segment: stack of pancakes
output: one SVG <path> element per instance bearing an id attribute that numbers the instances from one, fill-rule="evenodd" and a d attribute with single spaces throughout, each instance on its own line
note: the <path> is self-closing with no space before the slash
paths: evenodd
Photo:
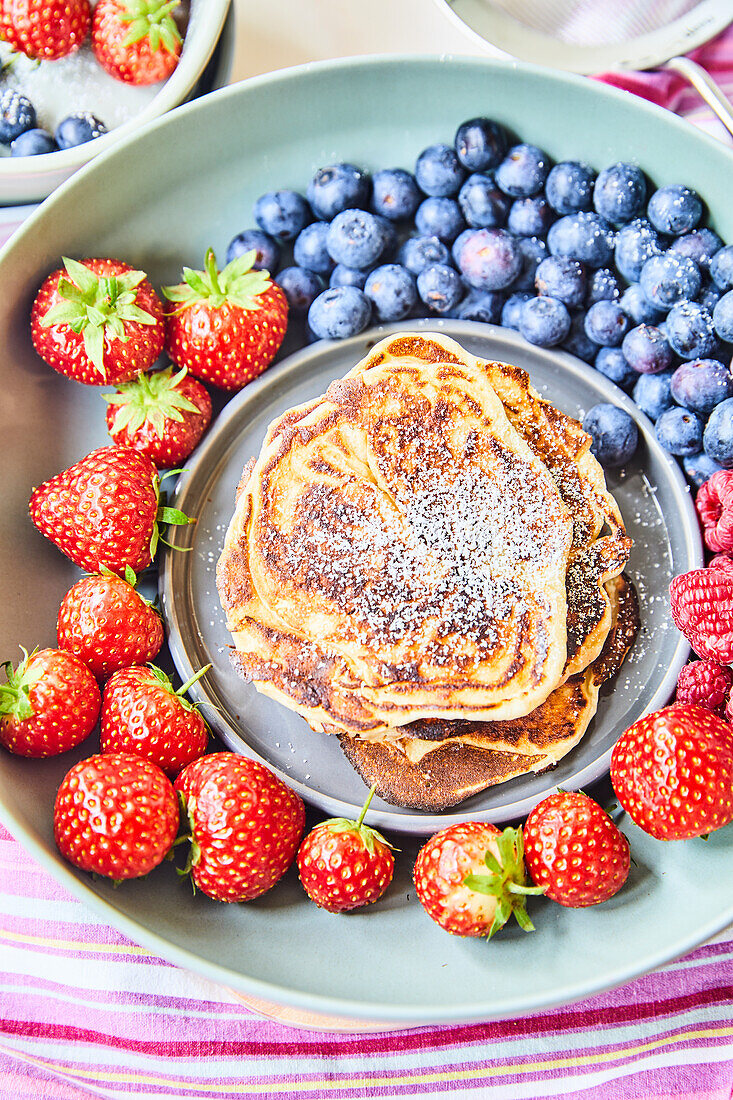
<path id="1" fill-rule="evenodd" d="M 218 569 L 218 587 L 240 672 L 261 691 L 301 714 L 315 731 L 337 734 L 346 757 L 384 800 L 398 805 L 433 810 L 445 808 L 499 781 L 551 767 L 578 742 L 595 713 L 600 685 L 618 670 L 638 627 L 638 610 L 632 585 L 622 574 L 631 548 L 622 519 L 581 425 L 537 396 L 525 372 L 507 364 L 479 360 L 443 335 L 407 333 L 385 339 L 322 397 L 290 410 L 269 426 L 261 452 L 244 470 Z"/>

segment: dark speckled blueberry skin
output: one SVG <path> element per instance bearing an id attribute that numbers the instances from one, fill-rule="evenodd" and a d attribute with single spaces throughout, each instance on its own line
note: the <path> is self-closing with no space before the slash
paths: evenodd
<path id="1" fill-rule="evenodd" d="M 596 212 L 613 225 L 621 225 L 629 222 L 643 211 L 647 190 L 644 174 L 638 166 L 620 162 L 603 169 L 599 174 L 594 185 L 593 202 Z"/>
<path id="2" fill-rule="evenodd" d="M 682 465 L 686 476 L 694 488 L 698 489 L 715 473 L 723 468 L 703 451 L 696 455 L 682 457 Z"/>
<path id="3" fill-rule="evenodd" d="M 306 268 L 295 266 L 289 266 L 281 270 L 274 280 L 281 286 L 288 302 L 289 309 L 295 313 L 303 313 L 307 311 L 313 301 L 324 290 L 322 278 L 316 273 Z"/>
<path id="4" fill-rule="evenodd" d="M 729 368 L 717 359 L 698 359 L 679 365 L 672 375 L 671 392 L 675 402 L 705 416 L 709 415 L 717 405 L 723 401 L 733 397 L 733 377 Z"/>
<path id="5" fill-rule="evenodd" d="M 711 355 L 717 345 L 717 338 L 713 325 L 712 314 L 697 302 L 682 301 L 673 306 L 667 317 L 667 337 L 671 347 L 681 358 L 690 360 L 704 358 Z"/>
<path id="6" fill-rule="evenodd" d="M 454 198 L 432 196 L 425 199 L 418 208 L 415 217 L 415 223 L 419 233 L 424 236 L 434 236 L 448 244 L 452 243 L 467 226 L 458 203 Z"/>
<path id="7" fill-rule="evenodd" d="M 367 206 L 371 189 L 371 180 L 368 174 L 352 164 L 341 163 L 319 168 L 307 188 L 307 198 L 317 218 L 330 221 L 337 213 L 350 208 L 362 208 Z"/>
<path id="8" fill-rule="evenodd" d="M 647 299 L 638 283 L 634 283 L 627 287 L 620 299 L 620 303 L 625 312 L 629 315 L 633 323 L 637 325 L 644 323 L 649 324 L 657 324 L 664 319 L 664 312 L 653 305 Z"/>
<path id="9" fill-rule="evenodd" d="M 372 210 L 392 221 L 402 221 L 413 217 L 423 197 L 413 174 L 403 169 L 383 169 L 375 173 L 372 182 Z"/>
<path id="10" fill-rule="evenodd" d="M 646 218 L 636 218 L 627 225 L 621 227 L 616 235 L 614 258 L 617 269 L 628 282 L 633 283 L 638 280 L 644 263 L 653 255 L 660 255 L 664 249 L 665 240 Z"/>
<path id="11" fill-rule="evenodd" d="M 628 363 L 620 347 L 601 347 L 597 354 L 594 364 L 596 370 L 612 381 L 622 389 L 628 390 L 635 384 L 639 376 Z"/>
<path id="12" fill-rule="evenodd" d="M 0 143 L 8 145 L 23 133 L 36 127 L 37 118 L 35 108 L 29 99 L 14 89 L 6 88 L 0 92 Z"/>
<path id="13" fill-rule="evenodd" d="M 549 253 L 546 243 L 543 239 L 536 237 L 524 237 L 517 240 L 522 259 L 522 267 L 519 274 L 511 285 L 511 289 L 533 291 L 535 287 L 536 272 L 540 263 L 548 257 Z"/>
<path id="14" fill-rule="evenodd" d="M 621 284 L 615 273 L 610 268 L 599 268 L 592 272 L 589 279 L 586 303 L 589 306 L 600 301 L 616 301 L 621 299 Z"/>
<path id="15" fill-rule="evenodd" d="M 700 292 L 702 281 L 700 270 L 697 264 L 690 258 L 667 252 L 661 255 L 654 255 L 643 264 L 639 280 L 644 294 L 651 303 L 661 309 L 666 311 L 683 299 L 694 300 Z"/>
<path id="16" fill-rule="evenodd" d="M 42 128 L 35 128 L 20 134 L 11 144 L 10 149 L 12 157 L 37 155 L 41 155 L 57 151 L 58 147 L 52 135 Z"/>
<path id="17" fill-rule="evenodd" d="M 715 330 L 720 338 L 728 342 L 733 342 L 733 291 L 729 291 L 722 296 L 714 307 L 713 314 L 713 322 Z"/>
<path id="18" fill-rule="evenodd" d="M 479 229 L 467 231 L 461 235 L 462 243 L 456 254 L 457 264 L 464 278 L 469 285 L 483 290 L 498 290 L 510 286 L 521 272 L 523 264 L 522 254 L 516 238 L 505 230 L 499 229 Z"/>
<path id="19" fill-rule="evenodd" d="M 254 218 L 262 230 L 279 241 L 293 241 L 312 218 L 310 207 L 302 195 L 289 189 L 264 193 L 257 200 L 254 207 Z"/>
<path id="20" fill-rule="evenodd" d="M 589 266 L 598 268 L 607 266 L 613 257 L 614 236 L 611 226 L 597 213 L 589 211 L 565 216 L 552 225 L 548 233 L 548 244 L 552 254 L 579 260 Z"/>
<path id="21" fill-rule="evenodd" d="M 496 185 L 491 177 L 473 173 L 463 184 L 458 195 L 458 202 L 467 225 L 473 228 L 483 228 L 504 227 L 511 205 L 511 201 Z"/>
<path id="22" fill-rule="evenodd" d="M 584 323 L 585 315 L 581 312 L 572 317 L 571 326 L 568 335 L 562 344 L 562 348 L 588 364 L 594 365 L 601 347 L 589 338 L 585 330 Z"/>
<path id="23" fill-rule="evenodd" d="M 592 203 L 595 174 L 589 166 L 576 161 L 566 161 L 557 164 L 551 169 L 547 178 L 545 190 L 548 201 L 557 213 L 562 216 L 591 209 Z"/>
<path id="24" fill-rule="evenodd" d="M 614 467 L 622 466 L 633 456 L 638 444 L 638 430 L 634 421 L 627 412 L 610 403 L 599 403 L 587 411 L 582 423 L 584 429 L 592 438 L 591 451 L 601 464 Z"/>
<path id="25" fill-rule="evenodd" d="M 564 304 L 556 299 L 545 297 L 537 297 L 526 300 L 521 309 L 519 319 L 519 331 L 528 342 L 543 347 L 555 346 L 562 343 L 569 334 L 571 322 L 570 314 Z"/>
<path id="26" fill-rule="evenodd" d="M 420 236 L 406 239 L 400 248 L 398 254 L 398 262 L 407 268 L 410 272 L 416 276 L 426 267 L 436 264 L 450 264 L 450 253 L 445 243 L 435 236 Z"/>
<path id="27" fill-rule="evenodd" d="M 675 406 L 663 412 L 656 422 L 655 429 L 657 438 L 661 445 L 672 454 L 679 456 L 696 454 L 703 449 L 703 420 L 692 411 L 678 406 Z"/>
<path id="28" fill-rule="evenodd" d="M 704 450 L 707 455 L 725 469 L 733 468 L 733 398 L 729 398 L 715 407 L 709 417 L 704 433 Z"/>
<path id="29" fill-rule="evenodd" d="M 507 150 L 507 141 L 504 129 L 499 123 L 484 117 L 477 117 L 460 125 L 455 135 L 454 146 L 459 160 L 463 166 L 472 172 L 486 171 L 495 167 L 500 163 Z"/>
<path id="30" fill-rule="evenodd" d="M 579 261 L 563 257 L 549 256 L 541 262 L 536 271 L 535 284 L 538 294 L 553 297 L 561 301 L 570 308 L 579 308 L 585 301 L 587 286 L 586 268 Z"/>
<path id="31" fill-rule="evenodd" d="M 671 383 L 674 371 L 667 370 L 656 374 L 649 374 L 635 375 L 637 380 L 634 387 L 632 396 L 637 405 L 651 420 L 656 421 L 665 412 L 674 406 L 675 402 L 671 390 Z"/>
<path id="32" fill-rule="evenodd" d="M 352 268 L 368 268 L 378 260 L 384 249 L 384 232 L 375 215 L 361 209 L 348 209 L 337 214 L 329 225 L 326 237 L 326 243 L 328 251 L 334 261 Z"/>
<path id="33" fill-rule="evenodd" d="M 519 291 L 511 294 L 507 299 L 502 308 L 501 317 L 501 324 L 505 327 L 517 330 L 519 329 L 519 321 L 522 305 L 534 295 L 526 291 Z"/>
<path id="34" fill-rule="evenodd" d="M 711 261 L 710 266 L 710 275 L 715 285 L 724 293 L 733 289 L 733 245 L 726 245 L 717 252 Z"/>
<path id="35" fill-rule="evenodd" d="M 535 145 L 525 143 L 521 143 L 512 147 L 495 171 L 495 180 L 500 189 L 506 194 L 516 198 L 528 197 L 539 193 L 545 184 L 551 165 L 550 157 Z"/>
<path id="36" fill-rule="evenodd" d="M 697 226 L 703 214 L 703 205 L 695 191 L 682 185 L 669 185 L 659 189 L 652 194 L 647 207 L 647 215 L 650 221 L 661 233 L 676 236 L 689 232 Z"/>
<path id="37" fill-rule="evenodd" d="M 630 319 L 617 302 L 603 299 L 593 304 L 586 313 L 585 326 L 588 337 L 602 346 L 615 347 L 620 345 L 630 326 Z"/>
<path id="38" fill-rule="evenodd" d="M 702 228 L 691 231 L 673 240 L 669 250 L 675 254 L 687 256 L 695 261 L 703 272 L 708 272 L 712 261 L 724 244 L 718 234 L 707 228 Z"/>
<path id="39" fill-rule="evenodd" d="M 54 136 L 59 149 L 69 149 L 91 141 L 107 133 L 107 128 L 105 124 L 90 112 L 77 112 L 66 117 L 60 121 L 56 128 Z"/>
<path id="40" fill-rule="evenodd" d="M 247 252 L 253 250 L 257 253 L 252 266 L 256 270 L 266 270 L 273 276 L 279 268 L 281 251 L 278 242 L 268 234 L 258 229 L 248 229 L 235 236 L 230 242 L 227 249 L 226 258 L 227 263 Z"/>
<path id="41" fill-rule="evenodd" d="M 308 323 L 314 335 L 322 339 L 342 339 L 357 334 L 366 328 L 371 318 L 371 303 L 362 290 L 352 287 L 340 287 L 327 289 L 313 301 L 308 312 Z"/>
<path id="42" fill-rule="evenodd" d="M 465 292 L 465 287 L 458 273 L 453 268 L 443 264 L 436 264 L 425 268 L 417 277 L 417 287 L 420 300 L 433 311 L 439 314 L 449 314 L 458 304 Z"/>
<path id="43" fill-rule="evenodd" d="M 314 222 L 304 228 L 296 239 L 294 246 L 294 258 L 297 265 L 307 268 L 320 274 L 329 274 L 335 264 L 327 249 L 327 236 L 330 225 L 326 222 Z"/>
<path id="44" fill-rule="evenodd" d="M 629 364 L 638 372 L 644 374 L 655 374 L 668 369 L 672 365 L 673 353 L 665 336 L 658 326 L 643 324 L 629 330 L 622 342 L 622 350 Z"/>
<path id="45" fill-rule="evenodd" d="M 398 264 L 386 264 L 375 268 L 368 276 L 363 290 L 372 303 L 373 312 L 377 319 L 384 322 L 401 320 L 407 316 L 417 301 L 417 291 L 415 277 L 404 267 Z"/>
<path id="46" fill-rule="evenodd" d="M 419 187 L 427 196 L 449 197 L 457 194 L 467 174 L 453 147 L 443 143 L 436 143 L 423 150 L 418 157 L 415 166 L 415 177 Z"/>

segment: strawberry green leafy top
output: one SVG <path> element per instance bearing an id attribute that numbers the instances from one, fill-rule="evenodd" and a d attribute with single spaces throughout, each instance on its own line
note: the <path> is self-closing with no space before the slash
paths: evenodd
<path id="1" fill-rule="evenodd" d="M 124 0 L 125 14 L 120 16 L 122 21 L 130 24 L 130 29 L 123 44 L 129 46 L 147 37 L 152 51 L 158 50 L 161 46 L 170 53 L 174 53 L 182 38 L 170 13 L 179 5 L 180 0 L 169 0 L 163 3 L 158 0 Z"/>
<path id="2" fill-rule="evenodd" d="M 254 270 L 252 266 L 256 258 L 256 250 L 251 250 L 234 259 L 219 273 L 213 249 L 208 249 L 205 258 L 204 271 L 194 270 L 187 267 L 183 268 L 184 283 L 162 288 L 163 292 L 170 301 L 180 303 L 181 308 L 201 302 L 217 308 L 229 303 L 247 311 L 260 308 L 259 296 L 267 291 L 272 284 L 267 270 Z"/>
<path id="3" fill-rule="evenodd" d="M 492 924 L 488 934 L 488 940 L 506 923 L 512 912 L 523 931 L 533 931 L 534 926 L 526 911 L 525 896 L 545 893 L 545 886 L 528 886 L 524 860 L 523 830 L 507 827 L 495 840 L 500 857 L 499 861 L 488 849 L 483 858 L 489 873 L 485 875 L 467 875 L 463 884 L 473 891 L 495 897 L 496 907 Z"/>
<path id="4" fill-rule="evenodd" d="M 105 400 L 116 408 L 112 430 L 115 434 L 127 429 L 132 433 L 138 431 L 147 421 L 159 438 L 163 438 L 167 419 L 182 422 L 184 412 L 200 413 L 199 408 L 180 391 L 179 387 L 187 373 L 186 367 L 174 374 L 171 366 L 163 370 L 141 375 L 131 382 L 118 384 L 118 393 L 102 395 Z"/>

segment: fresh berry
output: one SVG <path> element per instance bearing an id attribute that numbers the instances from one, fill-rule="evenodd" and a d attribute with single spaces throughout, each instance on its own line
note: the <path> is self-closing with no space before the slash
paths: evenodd
<path id="1" fill-rule="evenodd" d="M 436 237 L 417 236 L 404 241 L 398 253 L 398 262 L 405 267 L 415 276 L 419 275 L 422 270 L 434 264 L 450 264 L 450 253 L 445 243 Z"/>
<path id="2" fill-rule="evenodd" d="M 733 471 L 723 470 L 711 477 L 698 491 L 695 502 L 696 508 L 703 527 L 705 541 L 708 548 L 716 553 L 733 551 Z"/>
<path id="3" fill-rule="evenodd" d="M 365 281 L 364 292 L 371 301 L 375 317 L 381 321 L 396 321 L 406 317 L 417 301 L 417 292 L 415 278 L 406 268 L 398 264 L 386 264 L 373 269 Z"/>
<path id="4" fill-rule="evenodd" d="M 43 757 L 63 753 L 85 740 L 94 728 L 99 714 L 101 697 L 94 675 L 78 656 L 63 650 L 43 649 L 30 655 L 24 650 L 24 658 L 14 671 L 10 662 L 5 664 L 6 683 L 0 685 L 0 744 L 13 753 L 29 757 Z"/>
<path id="5" fill-rule="evenodd" d="M 508 828 L 501 832 L 491 824 L 470 821 L 449 826 L 436 834 L 419 850 L 414 870 L 414 879 L 418 898 L 430 917 L 453 935 L 491 938 L 513 914 L 524 931 L 531 931 L 534 927 L 526 911 L 525 895 L 544 893 L 544 888 L 527 886 L 521 830 Z"/>
<path id="6" fill-rule="evenodd" d="M 285 295 L 290 312 L 297 314 L 306 313 L 313 301 L 324 289 L 323 279 L 314 271 L 293 265 L 280 270 L 275 279 Z"/>
<path id="7" fill-rule="evenodd" d="M 56 127 L 54 137 L 59 149 L 69 149 L 92 141 L 108 132 L 106 125 L 94 115 L 86 111 L 72 114 L 62 119 Z"/>
<path id="8" fill-rule="evenodd" d="M 332 819 L 322 822 L 305 836 L 298 851 L 297 863 L 300 880 L 308 896 L 320 907 L 332 913 L 352 910 L 377 901 L 393 879 L 394 859 L 389 842 L 376 830 L 364 824 L 364 818 L 374 792 L 372 787 L 358 820 Z"/>
<path id="9" fill-rule="evenodd" d="M 669 249 L 673 253 L 686 256 L 694 260 L 703 271 L 709 272 L 713 260 L 724 244 L 718 234 L 708 228 L 694 230 L 674 239 Z"/>
<path id="10" fill-rule="evenodd" d="M 594 364 L 601 348 L 587 336 L 584 324 L 584 314 L 580 312 L 572 317 L 570 331 L 561 346 L 565 350 L 587 363 Z M 605 349 L 609 350 L 619 350 L 617 349 Z"/>
<path id="11" fill-rule="evenodd" d="M 638 283 L 631 283 L 623 293 L 620 299 L 621 306 L 631 319 L 635 325 L 649 324 L 655 325 L 664 319 L 664 312 L 651 304 L 645 296 L 641 287 Z"/>
<path id="12" fill-rule="evenodd" d="M 176 691 L 169 677 L 155 666 L 121 668 L 110 677 L 103 692 L 100 728 L 100 749 L 102 753 L 128 753 L 142 757 L 157 765 L 173 780 L 186 765 L 204 755 L 209 737 L 208 727 L 199 711 L 185 697 L 186 692 L 211 666 L 207 665 Z"/>
<path id="13" fill-rule="evenodd" d="M 620 302 L 622 287 L 616 274 L 609 268 L 600 268 L 592 271 L 589 279 L 586 305 L 591 306 L 599 301 Z"/>
<path id="14" fill-rule="evenodd" d="M 711 661 L 698 660 L 689 663 L 682 668 L 678 677 L 676 693 L 676 702 L 682 704 L 694 704 L 705 708 L 721 716 L 733 682 L 733 673 L 731 669 Z"/>
<path id="15" fill-rule="evenodd" d="M 642 829 L 657 839 L 675 840 L 704 835 L 733 821 L 733 727 L 703 707 L 686 704 L 675 704 L 637 720 L 621 737 L 614 748 L 611 759 L 611 780 L 619 801 Z"/>
<path id="16" fill-rule="evenodd" d="M 544 237 L 556 216 L 554 212 L 545 199 L 539 196 L 517 198 L 510 208 L 507 220 L 507 228 L 518 237 Z"/>
<path id="17" fill-rule="evenodd" d="M 726 572 L 733 573 L 733 558 L 726 554 L 722 553 L 713 556 L 708 563 L 707 567 L 709 570 L 720 569 Z"/>
<path id="18" fill-rule="evenodd" d="M 488 118 L 478 117 L 466 121 L 459 126 L 454 139 L 454 146 L 460 163 L 471 172 L 482 172 L 496 167 L 504 157 L 507 147 L 506 135 L 502 125 Z"/>
<path id="19" fill-rule="evenodd" d="M 485 291 L 471 288 L 452 313 L 457 319 L 476 321 L 484 323 L 496 324 L 500 322 L 505 297 L 499 291 Z"/>
<path id="20" fill-rule="evenodd" d="M 128 566 L 136 573 L 150 564 L 155 554 L 159 537 L 159 524 L 188 524 L 194 522 L 179 511 L 160 505 L 159 480 L 156 469 L 148 457 L 129 447 L 109 446 L 95 450 L 33 491 L 29 506 L 31 520 L 40 532 L 81 568 L 90 572 L 99 572 L 103 566 L 122 576 Z"/>
<path id="21" fill-rule="evenodd" d="M 329 228 L 329 223 L 322 221 L 317 221 L 305 226 L 296 239 L 294 245 L 293 252 L 295 263 L 300 267 L 322 275 L 328 275 L 334 267 L 334 262 L 328 250 L 327 243 Z"/>
<path id="22" fill-rule="evenodd" d="M 0 143 L 8 145 L 22 134 L 36 127 L 37 118 L 35 108 L 28 98 L 11 88 L 5 88 L 0 93 Z"/>
<path id="23" fill-rule="evenodd" d="M 673 373 L 671 387 L 672 396 L 678 404 L 706 416 L 710 414 L 719 403 L 733 396 L 733 375 L 728 367 L 718 360 L 703 358 L 681 364 Z"/>
<path id="24" fill-rule="evenodd" d="M 528 298 L 521 308 L 518 328 L 523 337 L 529 342 L 538 346 L 547 347 L 562 343 L 570 332 L 571 318 L 567 308 L 560 300 L 547 296 Z"/>
<path id="25" fill-rule="evenodd" d="M 367 280 L 370 273 L 368 269 L 364 269 L 350 268 L 342 264 L 336 264 L 329 277 L 329 287 L 335 288 L 347 286 L 356 288 L 363 291 Z"/>
<path id="26" fill-rule="evenodd" d="M 171 782 L 157 766 L 142 758 L 127 754 L 99 754 L 77 763 L 65 776 L 59 788 L 54 805 L 54 833 L 57 846 L 64 857 L 79 868 L 120 881 L 145 875 L 161 863 L 174 844 L 179 824 L 178 802 Z"/>
<path id="27" fill-rule="evenodd" d="M 501 316 L 501 326 L 518 330 L 522 306 L 527 301 L 533 296 L 529 292 L 521 291 L 512 294 L 507 298 L 502 307 Z"/>
<path id="28" fill-rule="evenodd" d="M 600 345 L 610 347 L 620 346 L 630 326 L 630 319 L 624 311 L 618 302 L 602 299 L 591 305 L 586 314 L 584 325 L 587 334 L 591 340 Z"/>
<path id="29" fill-rule="evenodd" d="M 433 312 L 439 314 L 447 314 L 457 306 L 465 294 L 465 287 L 457 271 L 446 264 L 438 263 L 424 268 L 417 277 L 417 289 L 420 300 Z"/>
<path id="30" fill-rule="evenodd" d="M 672 454 L 680 456 L 695 454 L 702 450 L 704 423 L 693 411 L 679 407 L 673 407 L 662 413 L 656 422 L 655 429 L 657 439 L 662 446 Z"/>
<path id="31" fill-rule="evenodd" d="M 733 290 L 733 245 L 726 245 L 717 252 L 710 263 L 710 275 L 713 282 L 718 289 L 723 293 Z"/>
<path id="32" fill-rule="evenodd" d="M 512 290 L 523 290 L 532 291 L 535 287 L 536 273 L 540 263 L 549 257 L 549 251 L 545 240 L 538 237 L 519 237 L 517 242 L 522 264 L 518 275 L 512 284 Z"/>
<path id="33" fill-rule="evenodd" d="M 447 244 L 451 244 L 466 227 L 466 222 L 462 213 L 461 208 L 455 199 L 446 197 L 428 197 L 419 206 L 415 216 L 415 225 L 420 235 L 424 237 L 436 237 Z"/>
<path id="34" fill-rule="evenodd" d="M 729 291 L 723 294 L 714 307 L 712 316 L 715 331 L 720 338 L 727 342 L 733 342 L 733 292 Z"/>
<path id="35" fill-rule="evenodd" d="M 634 370 L 635 383 L 632 395 L 637 407 L 651 419 L 656 422 L 666 411 L 674 406 L 674 399 L 672 395 L 672 380 L 675 374 L 670 370 L 652 374 L 639 374 Z"/>
<path id="36" fill-rule="evenodd" d="M 495 173 L 496 183 L 504 193 L 515 198 L 527 197 L 538 194 L 542 189 L 549 173 L 551 162 L 547 154 L 536 146 L 524 143 L 520 143 L 510 148 L 502 161 L 497 167 Z"/>
<path id="37" fill-rule="evenodd" d="M 255 251 L 255 258 L 252 264 L 252 269 L 263 271 L 267 274 L 274 275 L 278 270 L 280 264 L 281 250 L 278 241 L 260 229 L 247 229 L 236 235 L 228 245 L 225 259 L 227 264 L 242 255 L 251 251 Z"/>
<path id="38" fill-rule="evenodd" d="M 618 892 L 627 879 L 630 865 L 629 843 L 599 804 L 581 792 L 558 792 L 544 799 L 532 809 L 523 828 L 525 859 L 530 876 L 536 885 L 544 887 L 546 896 L 559 904 L 573 908 L 591 906 L 607 900 Z"/>
<path id="39" fill-rule="evenodd" d="M 481 228 L 464 231 L 458 238 L 454 252 L 457 265 L 466 282 L 474 288 L 488 290 L 498 290 L 509 286 L 521 272 L 523 263 L 522 255 L 517 239 L 505 230 L 500 228 Z"/>
<path id="40" fill-rule="evenodd" d="M 728 398 L 714 407 L 706 423 L 703 436 L 703 447 L 708 457 L 715 461 L 722 467 L 726 469 L 733 467 L 733 398 Z"/>
<path id="41" fill-rule="evenodd" d="M 415 167 L 415 178 L 420 189 L 428 196 L 447 197 L 457 194 L 467 174 L 454 148 L 444 143 L 436 143 L 424 149 L 418 156 Z"/>
<path id="42" fill-rule="evenodd" d="M 594 362 L 595 369 L 623 389 L 629 391 L 635 384 L 638 384 L 639 376 L 627 362 L 621 349 L 617 347 L 601 347 L 597 353 Z"/>
<path id="43" fill-rule="evenodd" d="M 587 285 L 586 271 L 583 265 L 575 260 L 553 256 L 549 256 L 538 265 L 535 277 L 535 286 L 539 295 L 552 297 L 562 302 L 569 308 L 579 308 L 585 300 Z"/>
<path id="44" fill-rule="evenodd" d="M 733 665 L 733 573 L 715 566 L 711 568 L 693 570 L 673 578 L 670 588 L 672 618 L 678 629 L 684 634 L 694 651 L 700 658 L 726 665 Z"/>
<path id="45" fill-rule="evenodd" d="M 298 795 L 262 764 L 232 752 L 221 752 L 202 757 L 187 766 L 176 779 L 175 788 L 183 796 L 191 827 L 192 847 L 188 868 L 194 884 L 215 900 L 233 902 L 251 900 L 266 892 L 281 878 L 293 861 L 304 826 L 305 814 L 303 803 Z"/>
<path id="46" fill-rule="evenodd" d="M 616 266 L 621 275 L 630 283 L 637 283 L 645 262 L 653 256 L 663 254 L 663 239 L 655 228 L 645 218 L 636 218 L 619 230 L 616 237 L 614 256 Z"/>
<path id="47" fill-rule="evenodd" d="M 171 13 L 179 4 L 180 0 L 98 0 L 94 11 L 91 35 L 92 50 L 99 64 L 115 79 L 138 86 L 154 84 L 167 79 L 177 66 L 181 50 L 182 39 Z"/>
<path id="48" fill-rule="evenodd" d="M 635 165 L 619 162 L 602 170 L 596 179 L 593 194 L 593 204 L 596 212 L 613 225 L 620 225 L 628 223 L 642 212 L 646 198 L 646 182 L 643 172 Z"/>
<path id="49" fill-rule="evenodd" d="M 380 170 L 373 175 L 372 207 L 373 211 L 393 221 L 405 220 L 413 217 L 422 199 L 422 195 L 413 175 L 402 168 Z"/>
<path id="50" fill-rule="evenodd" d="M 682 185 L 670 185 L 661 188 L 654 192 L 649 201 L 647 211 L 649 220 L 660 233 L 676 236 L 687 233 L 696 227 L 702 216 L 703 206 L 696 192 Z"/>
<path id="51" fill-rule="evenodd" d="M 472 228 L 492 228 L 505 226 L 511 205 L 511 201 L 496 185 L 492 177 L 481 174 L 472 174 L 463 184 L 458 195 L 458 204 L 467 225 Z"/>
<path id="52" fill-rule="evenodd" d="M 631 367 L 640 374 L 652 374 L 665 371 L 672 365 L 673 355 L 667 339 L 663 332 L 655 325 L 643 323 L 626 332 L 621 345 L 624 356 Z"/>
<path id="53" fill-rule="evenodd" d="M 0 37 L 14 49 L 33 59 L 43 61 L 59 59 L 79 49 L 88 35 L 91 22 L 91 12 L 89 0 L 5 0 L 0 6 Z"/>
<path id="54" fill-rule="evenodd" d="M 211 398 L 202 383 L 187 374 L 185 368 L 175 373 L 169 367 L 161 371 L 142 374 L 133 381 L 119 385 L 116 393 L 102 395 L 109 404 L 106 415 L 108 432 L 116 444 L 131 447 L 148 456 L 158 468 L 171 468 L 179 466 L 193 451 L 211 421 L 212 411 Z"/>
<path id="55" fill-rule="evenodd" d="M 547 177 L 545 190 L 548 201 L 555 211 L 563 216 L 583 211 L 587 211 L 591 209 L 595 175 L 587 165 L 576 162 L 560 162 L 551 169 Z"/>
<path id="56" fill-rule="evenodd" d="M 338 213 L 348 208 L 363 208 L 367 206 L 371 189 L 371 180 L 369 175 L 353 165 L 345 163 L 340 163 L 319 168 L 307 187 L 307 197 L 311 207 L 317 218 L 329 221 Z"/>
<path id="57" fill-rule="evenodd" d="M 356 335 L 368 326 L 371 316 L 371 302 L 362 290 L 352 286 L 341 286 L 328 289 L 316 297 L 308 311 L 308 323 L 313 334 L 320 339 L 340 339 Z"/>
<path id="58" fill-rule="evenodd" d="M 165 295 L 174 305 L 167 317 L 166 348 L 174 362 L 196 376 L 226 390 L 238 390 L 259 375 L 270 365 L 282 342 L 287 327 L 288 305 L 283 291 L 262 272 L 253 269 L 254 250 L 237 258 L 218 271 L 213 249 L 206 252 L 205 269 L 201 271 L 183 268 L 184 283 L 164 288 Z"/>
<path id="59" fill-rule="evenodd" d="M 361 209 L 348 209 L 337 214 L 330 224 L 326 237 L 326 246 L 333 261 L 354 268 L 370 268 L 384 252 L 385 240 L 382 226 L 375 215 Z"/>
<path id="60" fill-rule="evenodd" d="M 62 599 L 57 619 L 57 640 L 60 648 L 73 653 L 85 663 L 99 680 L 104 680 L 119 669 L 151 661 L 159 652 L 164 640 L 164 632 L 161 618 L 135 588 L 136 576 L 129 568 L 124 579 L 109 571 L 87 576 L 76 582 Z"/>
<path id="61" fill-rule="evenodd" d="M 162 304 L 143 272 L 135 270 L 126 263 L 108 259 L 88 259 L 81 262 L 64 258 L 65 270 L 59 269 L 47 277 L 36 296 L 31 313 L 31 335 L 36 352 L 55 370 L 77 381 L 92 385 L 114 384 L 130 380 L 151 367 L 162 351 L 165 331 Z"/>
<path id="62" fill-rule="evenodd" d="M 304 197 L 295 191 L 285 189 L 274 192 L 268 192 L 258 198 L 254 207 L 254 218 L 261 229 L 269 236 L 279 241 L 290 241 L 295 239 L 312 217 L 310 209 Z"/>
<path id="63" fill-rule="evenodd" d="M 698 455 L 688 456 L 683 456 L 682 461 L 683 468 L 688 479 L 695 488 L 700 488 L 713 474 L 721 469 L 720 465 L 706 455 L 703 450 Z"/>
<path id="64" fill-rule="evenodd" d="M 634 421 L 626 411 L 610 403 L 598 403 L 587 411 L 582 423 L 583 428 L 592 438 L 591 451 L 602 465 L 614 467 L 622 466 L 632 458 L 638 444 L 638 430 Z"/>
<path id="65" fill-rule="evenodd" d="M 674 305 L 668 314 L 666 324 L 667 337 L 671 347 L 681 358 L 688 360 L 702 359 L 712 354 L 717 346 L 717 339 L 713 326 L 713 321 L 710 312 L 698 303 L 684 300 Z"/>
<path id="66" fill-rule="evenodd" d="M 16 157 L 43 155 L 57 151 L 58 147 L 53 136 L 46 130 L 39 128 L 33 128 L 21 134 L 12 141 L 10 148 L 11 156 Z"/>
<path id="67" fill-rule="evenodd" d="M 639 282 L 646 297 L 651 304 L 666 312 L 677 303 L 683 300 L 695 300 L 702 286 L 702 279 L 699 266 L 692 259 L 668 251 L 660 255 L 653 255 L 643 263 L 639 276 Z"/>
<path id="68" fill-rule="evenodd" d="M 591 267 L 598 268 L 607 267 L 613 255 L 614 236 L 611 225 L 593 211 L 581 211 L 561 218 L 551 226 L 547 236 L 551 254 L 581 261 Z"/>

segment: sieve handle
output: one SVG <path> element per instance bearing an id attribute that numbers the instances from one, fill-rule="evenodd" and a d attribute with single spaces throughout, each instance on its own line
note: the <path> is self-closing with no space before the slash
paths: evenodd
<path id="1" fill-rule="evenodd" d="M 705 102 L 715 114 L 729 134 L 733 137 L 733 109 L 730 102 L 705 69 L 695 62 L 686 57 L 673 57 L 662 67 L 674 71 L 687 80 L 696 90 Z"/>

